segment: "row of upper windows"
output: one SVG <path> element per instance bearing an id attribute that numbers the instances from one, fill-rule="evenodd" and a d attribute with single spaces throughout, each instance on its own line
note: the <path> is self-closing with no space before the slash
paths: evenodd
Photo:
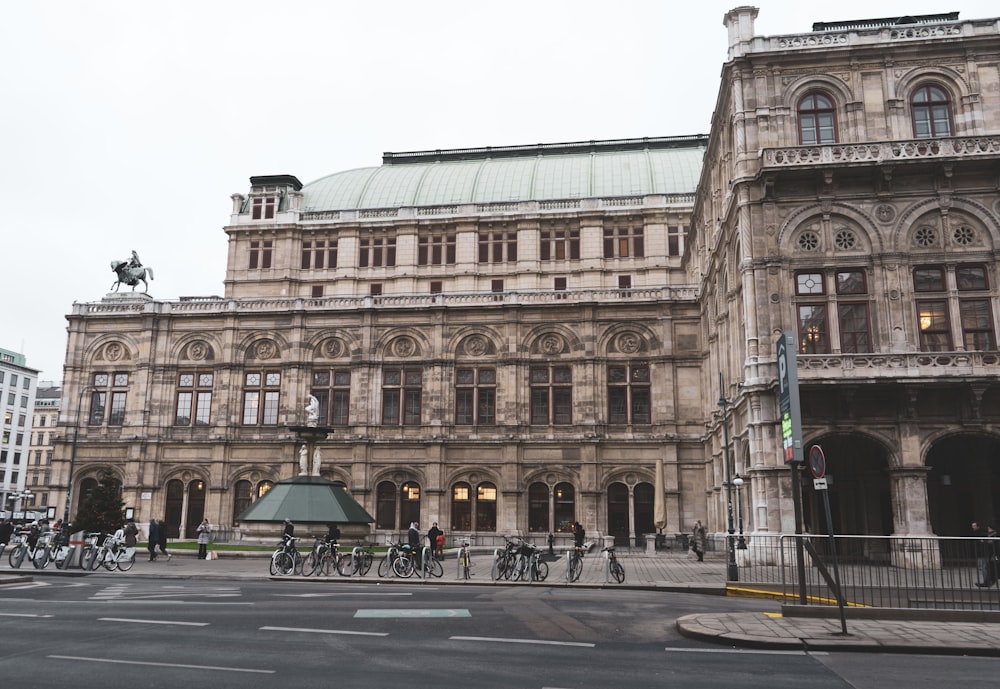
<path id="1" fill-rule="evenodd" d="M 628 224 L 604 227 L 602 247 L 603 258 L 644 258 L 644 227 Z M 572 229 L 542 230 L 539 234 L 539 259 L 544 261 L 555 260 L 579 260 L 581 256 L 580 230 Z M 478 232 L 478 249 L 477 262 L 481 264 L 516 262 L 518 258 L 518 234 L 512 231 Z M 457 261 L 457 235 L 454 231 L 417 236 L 417 265 L 454 265 Z M 337 268 L 340 258 L 337 237 L 317 237 L 301 241 L 301 258 L 299 267 L 304 270 Z M 358 240 L 357 268 L 396 266 L 396 236 L 385 235 L 377 237 L 366 237 Z M 273 269 L 274 240 L 249 240 L 248 269 Z M 670 256 L 682 256 L 688 227 L 682 225 L 667 227 L 667 249 Z"/>
<path id="2" fill-rule="evenodd" d="M 921 84 L 910 93 L 909 106 L 914 138 L 920 139 L 952 136 L 954 132 L 952 102 L 948 92 L 937 84 Z M 813 91 L 801 98 L 797 106 L 799 141 L 801 145 L 830 144 L 839 142 L 837 111 L 834 98 L 824 91 Z"/>
<path id="3" fill-rule="evenodd" d="M 912 270 L 913 288 L 918 297 L 913 301 L 921 351 L 953 351 L 956 340 L 966 351 L 995 351 L 997 347 L 996 327 L 988 274 L 985 266 L 976 264 L 918 266 Z M 869 353 L 874 351 L 871 310 L 865 272 L 859 269 L 838 269 L 830 272 L 802 271 L 795 274 L 796 314 L 798 334 L 798 352 L 805 354 L 826 354 L 835 351 L 846 353 Z M 952 313 L 958 316 L 953 322 Z"/>
<path id="4" fill-rule="evenodd" d="M 647 364 L 616 364 L 607 366 L 607 424 L 651 424 L 651 379 Z M 572 368 L 568 366 L 532 366 L 528 372 L 530 425 L 568 425 L 573 423 Z M 456 368 L 454 420 L 455 425 L 495 425 L 498 393 L 496 368 L 488 366 Z M 422 421 L 423 369 L 415 367 L 382 369 L 381 424 L 392 426 L 420 425 Z M 278 424 L 283 373 L 276 370 L 256 370 L 243 373 L 241 424 L 247 426 L 273 426 Z M 178 377 L 173 425 L 202 426 L 211 424 L 214 373 L 209 371 L 181 372 Z M 349 424 L 351 403 L 351 369 L 324 369 L 314 371 L 311 392 L 319 403 L 319 417 L 325 425 L 342 426 Z M 118 373 L 113 376 L 124 383 L 112 389 L 95 387 L 90 399 L 89 425 L 123 426 L 127 396 L 127 374 Z M 108 378 L 104 373 L 94 377 Z"/>
<path id="5" fill-rule="evenodd" d="M 19 380 L 18 374 L 14 373 L 10 373 L 9 384 L 11 388 L 16 388 Z M 21 379 L 23 390 L 30 390 L 31 386 L 31 378 L 25 377 Z M 7 373 L 6 371 L 0 370 L 0 384 L 4 384 Z"/>

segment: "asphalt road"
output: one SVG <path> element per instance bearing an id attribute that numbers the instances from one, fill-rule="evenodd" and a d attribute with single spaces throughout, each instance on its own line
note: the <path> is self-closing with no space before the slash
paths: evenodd
<path id="1" fill-rule="evenodd" d="M 217 689 L 288 686 L 397 687 L 456 689 L 549 689 L 700 687 L 827 689 L 938 688 L 949 683 L 967 689 L 998 686 L 999 659 L 750 651 L 714 646 L 679 637 L 673 620 L 688 613 L 741 610 L 776 611 L 774 602 L 664 592 L 527 587 L 337 584 L 324 581 L 223 581 L 96 574 L 77 578 L 55 578 L 0 588 L 0 676 L 4 686 L 24 688 L 65 686 L 113 688 L 210 687 Z"/>

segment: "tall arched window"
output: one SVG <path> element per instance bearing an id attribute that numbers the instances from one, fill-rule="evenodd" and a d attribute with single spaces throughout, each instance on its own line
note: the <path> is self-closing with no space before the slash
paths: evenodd
<path id="1" fill-rule="evenodd" d="M 951 103 L 947 92 L 939 86 L 927 84 L 921 86 L 914 91 L 910 101 L 915 138 L 932 138 L 952 135 Z"/>
<path id="2" fill-rule="evenodd" d="M 403 484 L 400 495 L 401 499 L 400 508 L 401 525 L 408 529 L 410 522 L 419 522 L 420 518 L 420 485 L 414 482 L 410 481 Z"/>
<path id="3" fill-rule="evenodd" d="M 385 481 L 378 484 L 376 491 L 376 529 L 392 530 L 396 529 L 397 524 L 396 519 L 396 503 L 397 489 L 394 483 Z"/>
<path id="4" fill-rule="evenodd" d="M 497 490 L 495 484 L 488 482 L 479 483 L 474 492 L 468 482 L 458 482 L 452 486 L 451 527 L 452 531 L 496 531 L 496 510 Z"/>
<path id="5" fill-rule="evenodd" d="M 800 145 L 810 145 L 835 143 L 837 139 L 835 111 L 833 102 L 826 94 L 815 92 L 807 95 L 800 100 L 798 108 Z"/>
<path id="6" fill-rule="evenodd" d="M 528 491 L 528 532 L 541 533 L 550 532 L 549 505 L 549 488 L 545 483 L 535 482 L 530 485 Z"/>
<path id="7" fill-rule="evenodd" d="M 569 532 L 572 530 L 571 526 L 575 521 L 575 492 L 574 488 L 571 484 L 563 482 L 556 484 L 554 491 L 554 516 L 555 530 L 558 532 Z"/>
<path id="8" fill-rule="evenodd" d="M 240 480 L 235 483 L 234 488 L 234 498 L 232 519 L 234 522 L 238 521 L 238 516 L 248 508 L 251 503 L 252 485 L 250 481 L 246 480 Z"/>

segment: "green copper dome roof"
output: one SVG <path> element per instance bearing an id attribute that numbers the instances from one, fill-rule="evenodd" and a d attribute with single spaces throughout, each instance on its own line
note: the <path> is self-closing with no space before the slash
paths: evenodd
<path id="1" fill-rule="evenodd" d="M 473 149 L 465 149 L 384 154 L 382 166 L 350 170 L 332 174 L 304 186 L 302 208 L 311 211 L 429 206 L 470 203 L 477 204 L 537 200 L 630 196 L 652 194 L 687 194 L 695 192 L 708 137 L 695 136 Z"/>

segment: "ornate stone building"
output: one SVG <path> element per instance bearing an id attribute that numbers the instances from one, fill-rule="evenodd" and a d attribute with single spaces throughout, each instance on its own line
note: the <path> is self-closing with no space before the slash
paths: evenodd
<path id="1" fill-rule="evenodd" d="M 564 532 L 577 519 L 592 533 L 627 539 L 653 532 L 655 462 L 664 460 L 667 533 L 686 532 L 699 517 L 717 534 L 732 526 L 726 499 L 740 474 L 735 510 L 749 533 L 792 531 L 791 472 L 783 463 L 776 400 L 775 342 L 789 330 L 797 342 L 804 444 L 820 443 L 828 453 L 836 527 L 840 533 L 961 533 L 964 521 L 999 517 L 1000 355 L 996 346 L 1000 131 L 1000 32 L 997 19 L 966 21 L 952 15 L 818 25 L 807 35 L 754 36 L 755 8 L 741 7 L 726 15 L 730 44 L 710 135 L 388 154 L 380 167 L 340 172 L 305 185 L 292 175 L 251 177 L 250 193 L 233 195 L 224 296 L 163 301 L 131 293 L 75 305 L 69 319 L 63 424 L 80 432 L 75 459 L 67 441 L 57 447 L 55 468 L 66 485 L 73 464 L 74 505 L 104 466 L 113 468 L 138 519 L 163 515 L 178 533 L 189 536 L 203 515 L 224 528 L 273 482 L 296 474 L 299 454 L 288 426 L 301 423 L 309 394 L 320 400 L 321 422 L 335 430 L 322 447 L 324 476 L 342 483 L 375 518 L 377 533 L 393 533 L 415 519 L 486 542 L 499 534 Z M 805 513 L 813 531 L 823 528 L 807 491 Z"/>

